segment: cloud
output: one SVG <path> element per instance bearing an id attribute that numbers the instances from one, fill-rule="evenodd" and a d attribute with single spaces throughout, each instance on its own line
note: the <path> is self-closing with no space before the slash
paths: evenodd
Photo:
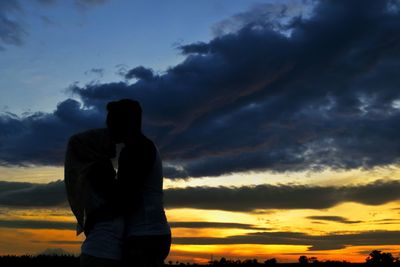
<path id="1" fill-rule="evenodd" d="M 204 245 L 227 244 L 262 244 L 266 245 L 271 244 L 304 245 L 309 246 L 309 250 L 315 251 L 318 250 L 333 250 L 345 248 L 347 246 L 365 246 L 388 245 L 398 245 L 398 241 L 400 237 L 400 231 L 365 231 L 355 233 L 343 234 L 311 235 L 299 232 L 267 232 L 251 233 L 244 235 L 231 236 L 222 238 L 204 237 L 175 237 L 173 241 L 174 244 L 191 244 Z"/>
<path id="2" fill-rule="evenodd" d="M 25 21 L 26 10 L 23 1 L 15 0 L 6 0 L 4 1 L 0 1 L 0 51 L 5 50 L 7 46 L 20 46 L 24 44 L 26 39 L 29 35 L 29 29 L 28 25 Z M 74 0 L 75 6 L 81 9 L 85 9 L 100 5 L 105 3 L 109 0 Z M 56 5 L 58 1 L 56 0 L 37 0 L 32 2 L 36 3 L 40 6 L 50 7 Z M 39 18 L 47 25 L 56 25 L 57 23 L 48 17 L 44 15 L 40 15 Z"/>
<path id="3" fill-rule="evenodd" d="M 98 77 L 103 77 L 105 72 L 106 71 L 102 68 L 93 68 L 87 71 L 85 71 L 85 75 L 94 74 L 100 76 Z"/>
<path id="4" fill-rule="evenodd" d="M 263 228 L 257 228 L 252 225 L 236 223 L 200 222 L 170 222 L 172 228 L 176 228 L 180 227 L 187 228 L 232 228 L 254 230 L 260 230 L 259 232 L 240 235 L 230 236 L 222 238 L 208 237 L 173 237 L 173 244 L 189 244 L 204 245 L 227 244 L 279 244 L 302 245 L 309 246 L 309 251 L 341 249 L 347 246 L 367 246 L 390 245 L 397 245 L 400 235 L 400 231 L 363 231 L 352 233 L 331 233 L 323 235 L 312 235 L 300 232 L 270 232 Z M 0 227 L 10 228 L 41 229 L 74 230 L 76 225 L 72 222 L 52 221 L 20 220 L 0 220 Z M 82 241 L 61 241 L 53 241 L 50 243 L 63 244 L 80 244 Z"/>
<path id="5" fill-rule="evenodd" d="M 74 4 L 79 8 L 87 8 L 96 6 L 104 4 L 110 0 L 74 0 Z M 56 0 L 36 0 L 39 4 L 50 6 L 55 4 L 60 1 Z"/>
<path id="6" fill-rule="evenodd" d="M 6 46 L 10 45 L 14 45 L 18 46 L 22 45 L 25 37 L 26 37 L 27 33 L 22 25 L 21 18 L 23 12 L 21 7 L 18 1 L 14 0 L 9 0 L 7 1 L 1 1 L 0 6 L 0 50 L 4 50 Z"/>
<path id="7" fill-rule="evenodd" d="M 400 231 L 361 231 L 359 232 L 344 234 L 337 234 L 333 233 L 324 235 L 311 235 L 300 232 L 265 232 L 251 233 L 242 235 L 230 236 L 221 238 L 217 237 L 174 237 L 172 241 L 173 244 L 194 245 L 214 245 L 245 244 L 278 245 L 298 245 L 309 246 L 308 251 L 333 250 L 342 249 L 349 246 L 373 246 L 398 245 L 398 241 L 400 237 Z M 80 241 L 58 240 L 49 242 L 57 244 L 79 244 Z"/>
<path id="8" fill-rule="evenodd" d="M 46 229 L 69 230 L 76 230 L 76 225 L 74 222 L 58 221 L 31 220 L 4 220 L 0 219 L 0 227 L 3 228 L 26 229 Z M 169 223 L 172 228 L 189 228 L 202 229 L 207 228 L 222 229 L 231 228 L 235 229 L 256 230 L 268 230 L 267 228 L 263 228 L 255 226 L 255 225 L 239 223 L 215 222 L 191 222 L 185 221 L 177 222 L 171 221 Z"/>
<path id="9" fill-rule="evenodd" d="M 398 225 L 400 223 L 400 219 L 388 218 L 386 219 L 381 219 L 373 220 L 371 221 L 375 224 L 394 224 Z"/>
<path id="10" fill-rule="evenodd" d="M 259 26 L 265 27 L 266 26 L 279 31 L 285 30 L 287 26 L 286 24 L 290 22 L 290 18 L 297 17 L 307 17 L 311 14 L 307 14 L 312 10 L 312 1 L 297 0 L 291 1 L 281 1 L 281 3 L 258 3 L 251 6 L 249 10 L 236 14 L 213 25 L 212 30 L 215 36 L 220 36 L 238 31 L 242 28 L 250 25 L 256 28 Z"/>
<path id="11" fill-rule="evenodd" d="M 138 66 L 140 67 L 136 67 L 130 70 L 124 75 L 125 77 L 125 79 L 132 79 L 134 78 L 144 80 L 150 80 L 154 78 L 154 75 L 152 70 L 144 67 L 142 66 Z"/>
<path id="12" fill-rule="evenodd" d="M 185 59 L 156 77 L 149 69 L 141 66 L 131 70 L 131 77 L 138 79 L 133 83 L 122 82 L 89 84 L 84 86 L 72 85 L 70 91 L 83 102 L 83 108 L 71 100 L 60 103 L 57 110 L 65 106 L 74 110 L 73 117 L 64 113 L 69 120 L 57 118 L 57 112 L 24 118 L 7 118 L 0 120 L 0 129 L 7 129 L 11 124 L 21 128 L 17 135 L 0 136 L 0 161 L 4 164 L 34 163 L 61 165 L 66 135 L 74 131 L 102 125 L 105 117 L 104 108 L 108 101 L 128 97 L 138 99 L 142 104 L 144 111 L 144 132 L 152 138 L 159 147 L 166 166 L 165 176 L 169 178 L 216 176 L 237 172 L 254 171 L 272 171 L 276 172 L 331 169 L 369 168 L 399 163 L 400 140 L 399 129 L 400 121 L 399 92 L 400 77 L 396 71 L 400 66 L 400 39 L 396 37 L 400 22 L 400 13 L 395 9 L 388 12 L 388 5 L 393 1 L 357 0 L 329 0 L 325 1 L 305 1 L 306 6 L 296 5 L 265 6 L 262 12 L 253 8 L 229 19 L 230 23 L 237 21 L 238 27 L 222 33 L 208 42 L 198 42 L 181 46 Z"/>
<path id="13" fill-rule="evenodd" d="M 103 4 L 109 1 L 110 0 L 75 0 L 75 2 L 77 5 L 81 5 L 90 7 L 91 6 L 95 6 Z"/>
<path id="14" fill-rule="evenodd" d="M 57 109 L 52 113 L 33 113 L 23 117 L 7 114 L 0 116 L 0 163 L 3 165 L 28 165 L 32 164 L 43 165 L 59 165 L 63 164 L 65 151 L 68 139 L 73 134 L 87 128 L 94 128 L 97 126 L 105 127 L 105 115 L 99 116 L 97 110 L 91 109 L 83 109 L 80 103 L 72 99 L 68 99 L 58 104 Z"/>
<path id="15" fill-rule="evenodd" d="M 354 224 L 362 222 L 363 221 L 356 221 L 348 220 L 347 218 L 340 216 L 309 216 L 306 218 L 319 221 L 330 221 L 342 223 L 347 224 Z"/>
<path id="16" fill-rule="evenodd" d="M 215 222 L 169 222 L 170 226 L 173 228 L 197 228 L 195 229 L 204 228 L 231 228 L 238 229 L 257 230 L 268 230 L 265 228 L 257 227 L 257 226 L 249 224 L 237 223 Z"/>
<path id="17" fill-rule="evenodd" d="M 59 180 L 60 181 L 52 182 L 45 184 L 26 183 L 14 182 L 10 182 L 0 181 L 1 188 L 0 195 L 0 206 L 17 207 L 31 208 L 38 207 L 52 207 L 57 206 L 62 207 L 66 207 L 66 197 L 65 186 L 63 182 Z"/>
<path id="18" fill-rule="evenodd" d="M 246 186 L 234 188 L 230 187 L 216 187 L 212 188 L 202 187 L 191 187 L 179 189 L 171 189 L 165 190 L 165 199 L 166 207 L 171 208 L 181 208 L 216 209 L 234 211 L 251 211 L 261 209 L 326 209 L 345 202 L 354 202 L 369 205 L 379 205 L 400 199 L 398 193 L 400 186 L 400 182 L 396 181 L 385 182 L 380 181 L 361 186 L 338 187 L 299 186 L 293 185 L 261 185 L 252 187 Z"/>
<path id="19" fill-rule="evenodd" d="M 0 227 L 4 228 L 31 229 L 47 229 L 68 230 L 76 230 L 76 224 L 71 222 L 57 221 L 50 221 L 28 220 L 0 220 Z"/>
<path id="20" fill-rule="evenodd" d="M 353 202 L 368 205 L 381 205 L 390 202 L 399 200 L 400 181 L 378 181 L 366 185 L 339 187 L 300 186 L 296 185 L 266 185 L 235 187 L 193 187 L 170 189 L 163 190 L 166 209 L 182 208 L 207 209 L 245 212 L 269 209 L 326 209 L 345 202 Z M 42 184 L 11 182 L 0 182 L 0 206 L 27 208 L 59 206 L 67 207 L 64 183 L 60 180 L 46 184 Z M 320 219 L 340 221 L 339 217 L 317 217 Z M 341 222 L 346 222 L 343 218 Z"/>

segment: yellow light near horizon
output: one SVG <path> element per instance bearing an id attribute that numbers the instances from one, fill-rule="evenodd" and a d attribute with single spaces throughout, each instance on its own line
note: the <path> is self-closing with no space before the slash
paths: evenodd
<path id="1" fill-rule="evenodd" d="M 393 164 L 382 167 L 377 167 L 369 169 L 364 169 L 360 168 L 348 170 L 337 170 L 327 169 L 319 171 L 275 172 L 270 171 L 256 172 L 252 171 L 225 175 L 214 177 L 200 177 L 185 179 L 180 179 L 174 180 L 164 179 L 164 188 L 178 188 L 202 186 L 214 187 L 221 186 L 244 186 L 269 184 L 273 185 L 292 184 L 315 186 L 350 186 L 370 183 L 379 180 L 400 180 L 400 164 Z"/>
<path id="2" fill-rule="evenodd" d="M 201 228 L 197 229 L 193 228 L 172 228 L 172 233 L 173 237 L 209 237 L 222 238 L 230 236 L 239 235 L 244 235 L 248 233 L 254 232 L 258 232 L 255 230 L 233 229 L 227 228 Z"/>
<path id="3" fill-rule="evenodd" d="M 267 210 L 260 212 L 235 212 L 216 210 L 203 210 L 186 208 L 166 209 L 169 222 L 217 222 L 247 224 L 274 232 L 280 231 L 291 232 L 299 232 L 311 235 L 338 234 L 380 230 L 398 231 L 400 219 L 400 201 L 394 201 L 389 203 L 375 206 L 356 203 L 343 203 L 327 209 L 281 209 Z M 358 246 L 335 250 L 317 251 L 308 251 L 309 246 L 301 245 L 178 245 L 172 245 L 170 259 L 174 260 L 204 263 L 210 260 L 211 254 L 216 259 L 223 257 L 234 259 L 256 258 L 262 261 L 268 258 L 276 257 L 280 262 L 296 262 L 300 255 L 315 256 L 322 260 L 344 260 L 358 262 L 363 262 L 369 251 L 376 249 L 392 252 L 399 256 L 400 244 L 395 246 Z M 302 184 L 317 186 L 343 186 L 365 184 L 381 179 L 392 180 L 400 180 L 400 169 L 397 165 L 385 168 L 376 168 L 372 170 L 328 171 L 308 173 L 307 172 L 286 174 L 259 173 L 229 175 L 231 176 L 198 178 L 185 181 L 172 181 L 166 180 L 167 187 L 206 186 L 237 186 L 255 184 L 281 184 L 285 183 Z M 77 237 L 73 230 L 24 229 L 0 228 L 0 254 L 34 254 L 49 248 L 62 248 L 68 252 L 79 253 L 80 245 L 84 238 L 83 234 Z M 69 222 L 74 223 L 75 219 L 68 207 L 61 208 L 25 209 L 1 208 L 0 213 L 0 220 L 29 220 Z M 0 173 L 4 179 L 9 173 L 17 182 L 41 182 L 46 183 L 57 179 L 53 174 L 62 174 L 62 168 L 30 168 L 15 169 L 9 168 L 4 174 L 5 167 L 0 167 Z M 181 228 L 172 228 L 174 237 L 217 237 L 221 238 L 229 236 L 240 235 L 262 230 L 237 229 L 233 228 Z M 331 220 L 322 220 L 310 219 L 309 216 L 337 216 L 349 220 L 343 222 Z"/>
<path id="4" fill-rule="evenodd" d="M 267 245 L 245 244 L 240 244 L 218 245 L 186 245 L 172 245 L 172 250 L 177 251 L 197 252 L 206 253 L 211 252 L 216 254 L 227 253 L 230 255 L 237 255 L 241 257 L 246 256 L 250 256 L 263 255 L 271 253 L 276 253 L 284 251 L 288 253 L 303 252 L 309 246 L 299 245 Z"/>
<path id="5" fill-rule="evenodd" d="M 261 262 L 266 259 L 273 258 L 277 258 L 279 262 L 296 262 L 300 255 L 314 256 L 321 260 L 345 260 L 355 262 L 363 262 L 370 251 L 377 249 L 387 252 L 391 252 L 395 256 L 400 256 L 400 245 L 384 246 L 355 246 L 337 250 L 315 251 L 308 251 L 309 246 L 303 245 L 259 245 L 247 244 L 219 245 L 185 245 L 173 244 L 171 248 L 171 252 L 168 260 L 186 262 L 206 263 L 210 258 L 219 259 L 222 257 L 229 259 L 251 259 L 256 258 Z M 80 250 L 80 245 L 84 238 L 83 234 L 77 238 L 74 231 L 62 230 L 54 230 L 12 229 L 14 230 L 0 228 L 0 248 L 1 254 L 14 254 L 18 255 L 29 254 L 36 254 L 48 248 L 61 248 L 67 252 L 72 253 L 79 254 Z M 64 241 L 72 241 L 70 244 Z"/>
<path id="6" fill-rule="evenodd" d="M 382 167 L 377 167 L 369 169 L 362 169 L 362 168 L 347 170 L 337 170 L 327 169 L 320 171 L 282 172 L 274 172 L 270 171 L 256 172 L 251 171 L 224 175 L 216 177 L 200 177 L 185 179 L 164 179 L 164 188 L 183 188 L 189 186 L 208 186 L 212 187 L 219 186 L 240 186 L 270 184 L 275 185 L 287 183 L 306 185 L 335 186 L 345 186 L 370 183 L 379 180 L 400 180 L 400 164 L 393 164 Z M 64 168 L 55 166 L 29 166 L 25 167 L 17 166 L 0 166 L 0 181 L 30 182 L 33 183 L 46 183 L 58 180 L 62 180 L 64 176 Z"/>
<path id="7" fill-rule="evenodd" d="M 397 210 L 400 206 L 400 201 L 395 201 L 386 204 L 374 206 L 355 203 L 343 203 L 327 209 L 319 210 L 307 209 L 275 210 L 267 214 L 249 213 L 231 212 L 212 210 L 180 209 L 167 210 L 167 216 L 170 221 L 220 222 L 249 224 L 255 227 L 270 229 L 267 231 L 278 231 L 301 232 L 313 235 L 322 235 L 334 232 L 356 232 L 374 230 L 398 230 L 398 224 L 400 221 L 400 215 Z M 200 234 L 208 232 L 205 230 L 198 231 L 185 229 L 175 232 L 186 236 L 191 232 Z M 225 230 L 221 235 L 232 233 L 234 235 L 239 232 L 234 229 L 229 230 Z M 330 216 L 342 217 L 345 221 L 339 221 L 329 220 Z M 319 219 L 313 219 L 309 216 L 326 216 L 327 220 Z M 215 232 L 213 229 L 210 233 Z"/>
<path id="8" fill-rule="evenodd" d="M 49 248 L 61 248 L 70 253 L 78 254 L 80 251 L 80 244 L 84 238 L 83 235 L 76 238 L 75 231 L 65 230 L 53 230 L 31 229 L 20 229 L 0 228 L 0 255 L 33 255 L 41 252 Z M 63 241 L 73 241 L 70 243 L 66 243 Z"/>
<path id="9" fill-rule="evenodd" d="M 45 166 L 27 166 L 29 167 L 13 166 L 6 167 L 4 166 L 0 166 L 0 181 L 26 182 L 35 183 L 48 183 L 53 181 L 62 180 L 64 176 L 64 171 L 63 167 Z"/>
<path id="10" fill-rule="evenodd" d="M 166 209 L 166 213 L 169 221 L 174 221 L 179 222 L 184 221 L 207 222 L 235 222 L 239 223 L 252 224 L 256 223 L 256 219 L 250 213 L 240 212 L 234 212 L 218 210 L 212 210 L 194 209 L 184 208 L 182 209 Z"/>
<path id="11" fill-rule="evenodd" d="M 65 230 L 45 229 L 19 229 L 19 232 L 30 236 L 31 239 L 36 240 L 40 240 L 45 242 L 50 241 L 75 241 L 79 242 L 84 240 L 84 235 L 82 234 L 78 236 L 76 236 L 76 231 L 72 230 Z"/>
<path id="12" fill-rule="evenodd" d="M 45 208 L 17 209 L 3 208 L 2 213 L 0 213 L 0 219 L 9 220 L 28 220 L 49 221 L 73 222 L 76 222 L 76 220 L 69 208 Z"/>

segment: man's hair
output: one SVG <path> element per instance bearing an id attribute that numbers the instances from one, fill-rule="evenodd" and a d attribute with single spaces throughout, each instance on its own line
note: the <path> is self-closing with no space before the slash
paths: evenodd
<path id="1" fill-rule="evenodd" d="M 118 120 L 118 124 L 132 123 L 137 129 L 141 129 L 142 115 L 142 109 L 140 104 L 138 101 L 131 99 L 123 99 L 116 101 L 112 101 L 107 104 L 107 111 L 116 115 L 112 118 Z"/>

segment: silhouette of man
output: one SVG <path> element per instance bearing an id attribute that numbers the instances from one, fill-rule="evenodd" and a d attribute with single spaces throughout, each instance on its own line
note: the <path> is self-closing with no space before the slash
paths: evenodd
<path id="1" fill-rule="evenodd" d="M 122 100 L 109 102 L 106 107 L 108 112 L 106 123 L 112 140 L 116 143 L 120 143 L 124 145 L 119 155 L 117 179 L 119 187 L 121 209 L 125 219 L 125 235 L 123 253 L 123 265 L 128 266 L 162 266 L 164 260 L 169 253 L 171 242 L 171 231 L 165 215 L 163 204 L 163 182 L 162 163 L 158 149 L 154 143 L 142 133 L 142 109 L 138 101 L 130 99 L 120 99 Z"/>

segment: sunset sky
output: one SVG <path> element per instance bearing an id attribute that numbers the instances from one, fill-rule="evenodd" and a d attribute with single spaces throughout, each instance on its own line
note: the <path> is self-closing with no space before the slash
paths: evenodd
<path id="1" fill-rule="evenodd" d="M 0 254 L 35 254 L 54 251 L 79 254 L 84 235 L 76 236 L 74 219 L 67 203 L 63 179 L 64 154 L 68 137 L 77 132 L 105 126 L 105 106 L 108 101 L 124 98 L 138 99 L 142 104 L 144 115 L 143 132 L 158 145 L 164 164 L 165 209 L 173 231 L 173 244 L 168 260 L 201 263 L 222 257 L 233 259 L 257 258 L 261 261 L 274 257 L 280 262 L 294 262 L 302 255 L 334 260 L 363 261 L 374 248 L 400 255 L 400 0 L 192 0 L 0 0 Z"/>

